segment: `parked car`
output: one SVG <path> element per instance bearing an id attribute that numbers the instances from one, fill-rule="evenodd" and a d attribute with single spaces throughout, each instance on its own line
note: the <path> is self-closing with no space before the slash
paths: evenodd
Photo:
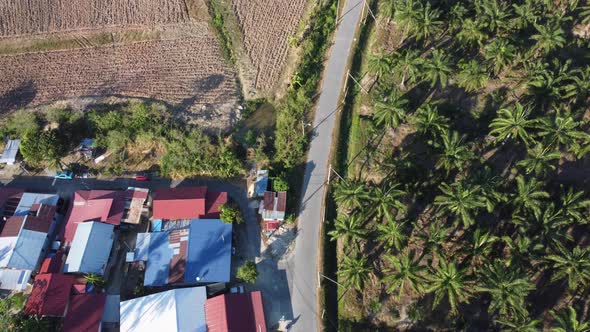
<path id="1" fill-rule="evenodd" d="M 72 171 L 68 170 L 63 170 L 65 171 L 61 171 L 56 174 L 55 177 L 57 179 L 71 180 L 74 178 L 74 174 Z"/>
<path id="2" fill-rule="evenodd" d="M 149 181 L 150 179 L 150 175 L 147 173 L 139 173 L 135 175 L 135 180 L 140 181 Z"/>

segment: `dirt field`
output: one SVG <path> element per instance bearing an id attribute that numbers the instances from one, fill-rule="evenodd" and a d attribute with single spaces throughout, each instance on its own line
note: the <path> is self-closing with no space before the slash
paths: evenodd
<path id="1" fill-rule="evenodd" d="M 255 69 L 254 88 L 264 91 L 272 90 L 279 82 L 287 60 L 289 48 L 288 42 L 289 36 L 295 35 L 298 29 L 299 23 L 305 12 L 307 0 L 230 0 L 241 29 L 243 37 L 243 46 Z"/>
<path id="2" fill-rule="evenodd" d="M 0 109 L 8 110 L 42 104 L 61 99 L 76 97 L 117 96 L 151 98 L 165 101 L 190 111 L 191 117 L 199 122 L 213 116 L 220 120 L 210 124 L 214 127 L 223 127 L 229 124 L 231 114 L 223 114 L 223 118 L 218 114 L 212 114 L 202 111 L 202 106 L 213 105 L 219 110 L 225 104 L 230 110 L 235 104 L 237 87 L 234 72 L 221 57 L 217 40 L 207 27 L 203 27 L 201 35 L 181 39 L 139 42 L 126 45 L 111 45 L 96 47 L 14 55 L 0 57 L 0 67 L 4 73 L 0 78 Z"/>
<path id="3" fill-rule="evenodd" d="M 186 22 L 190 19 L 186 2 L 182 0 L 112 0 L 108 1 L 102 0 L 52 0 L 34 1 L 12 0 L 0 0 L 0 36 L 11 36 L 31 34 L 102 28 L 112 26 L 150 26 L 164 24 Z"/>

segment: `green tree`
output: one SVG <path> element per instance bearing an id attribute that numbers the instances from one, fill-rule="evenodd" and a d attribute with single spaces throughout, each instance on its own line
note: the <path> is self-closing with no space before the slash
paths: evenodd
<path id="1" fill-rule="evenodd" d="M 553 281 L 567 278 L 568 286 L 570 290 L 574 291 L 582 287 L 587 287 L 590 282 L 590 249 L 577 246 L 571 251 L 559 246 L 557 254 L 547 256 L 548 261 L 555 272 L 552 278 Z"/>
<path id="2" fill-rule="evenodd" d="M 35 132 L 40 130 L 40 120 L 35 112 L 24 110 L 19 110 L 6 117 L 6 118 L 0 126 L 0 133 L 4 133 L 4 135 L 11 139 L 17 139 L 21 138 L 28 132 Z"/>
<path id="3" fill-rule="evenodd" d="M 384 281 L 388 293 L 391 294 L 397 291 L 397 298 L 399 299 L 409 291 L 419 294 L 423 291 L 424 275 L 426 267 L 420 264 L 416 256 L 415 252 L 403 252 L 396 256 L 387 255 L 383 258 L 390 264 L 391 268 L 384 270 L 383 283 Z"/>
<path id="4" fill-rule="evenodd" d="M 478 266 L 482 264 L 485 259 L 493 256 L 492 249 L 492 245 L 498 241 L 498 238 L 490 232 L 483 231 L 481 228 L 476 228 L 472 236 L 471 241 L 465 251 L 467 255 L 472 262 L 472 266 Z"/>
<path id="5" fill-rule="evenodd" d="M 384 244 L 388 248 L 394 248 L 397 250 L 401 250 L 404 246 L 407 239 L 406 230 L 406 223 L 402 221 L 391 220 L 387 220 L 384 224 L 377 224 L 377 241 Z"/>
<path id="6" fill-rule="evenodd" d="M 227 204 L 222 204 L 219 209 L 221 211 L 220 215 L 220 219 L 225 223 L 231 224 L 235 223 L 240 224 L 243 222 L 243 218 L 240 209 Z"/>
<path id="7" fill-rule="evenodd" d="M 407 100 L 393 94 L 385 101 L 380 101 L 375 104 L 373 118 L 376 125 L 394 129 L 398 127 L 405 118 L 406 114 Z"/>
<path id="8" fill-rule="evenodd" d="M 354 214 L 348 217 L 338 216 L 334 222 L 334 229 L 329 232 L 328 233 L 332 241 L 335 241 L 342 238 L 346 242 L 352 240 L 354 241 L 364 239 L 368 235 L 368 230 L 364 229 L 363 221 L 359 215 L 360 214 Z"/>
<path id="9" fill-rule="evenodd" d="M 528 154 L 527 158 L 517 162 L 517 165 L 523 167 L 525 171 L 525 173 L 529 175 L 532 174 L 539 176 L 546 174 L 548 171 L 552 171 L 556 169 L 556 165 L 555 164 L 561 157 L 560 153 L 556 151 L 552 151 L 547 147 L 543 147 L 543 145 L 537 144 L 531 149 L 526 150 Z"/>
<path id="10" fill-rule="evenodd" d="M 423 71 L 425 80 L 429 81 L 432 87 L 439 85 L 442 87 L 446 87 L 450 76 L 452 72 L 451 65 L 448 58 L 442 50 L 436 49 L 432 51 L 432 52 L 430 57 L 424 60 Z"/>
<path id="11" fill-rule="evenodd" d="M 431 137 L 440 136 L 442 137 L 448 130 L 448 118 L 445 117 L 439 114 L 437 107 L 430 104 L 425 104 L 418 109 L 413 116 L 411 121 L 415 126 L 418 132 L 422 135 L 430 135 Z"/>
<path id="12" fill-rule="evenodd" d="M 498 141 L 501 141 L 509 139 L 518 139 L 528 146 L 533 140 L 529 132 L 529 130 L 535 127 L 536 121 L 528 119 L 528 112 L 521 104 L 517 103 L 513 109 L 500 109 L 498 112 L 498 116 L 491 122 L 490 127 L 491 128 L 490 135 L 494 135 Z"/>
<path id="13" fill-rule="evenodd" d="M 490 66 L 494 74 L 497 75 L 503 70 L 507 67 L 511 66 L 516 57 L 516 49 L 508 40 L 500 38 L 495 38 L 491 43 L 487 44 L 484 48 L 484 56 L 486 60 Z"/>
<path id="14" fill-rule="evenodd" d="M 472 59 L 472 60 L 461 62 L 459 65 L 459 70 L 457 78 L 457 82 L 458 86 L 464 89 L 468 92 L 474 92 L 484 88 L 489 78 L 488 74 L 484 67 L 476 60 Z"/>
<path id="15" fill-rule="evenodd" d="M 566 42 L 564 30 L 559 26 L 555 24 L 535 24 L 535 26 L 537 33 L 531 36 L 531 39 L 535 40 L 536 42 L 535 48 L 543 54 L 546 54 L 558 48 L 563 47 Z"/>
<path id="16" fill-rule="evenodd" d="M 466 18 L 461 21 L 461 25 L 456 35 L 458 41 L 463 45 L 467 47 L 481 46 L 483 42 L 486 38 L 486 34 L 482 31 L 482 27 L 480 22 L 476 20 L 470 18 Z"/>
<path id="17" fill-rule="evenodd" d="M 573 307 L 570 306 L 565 309 L 559 312 L 551 311 L 552 315 L 555 320 L 554 326 L 551 330 L 551 332 L 586 332 L 590 331 L 590 322 L 585 321 L 585 322 L 578 319 L 576 311 Z"/>
<path id="18" fill-rule="evenodd" d="M 34 165 L 38 165 L 43 162 L 49 162 L 55 165 L 59 165 L 59 161 L 65 152 L 65 144 L 61 141 L 58 130 L 38 131 L 31 130 L 26 132 L 19 146 L 19 150 L 24 159 L 29 163 Z"/>
<path id="19" fill-rule="evenodd" d="M 414 24 L 411 27 L 411 32 L 413 33 L 417 40 L 427 40 L 432 38 L 440 33 L 442 29 L 443 23 L 440 19 L 441 11 L 437 9 L 433 9 L 430 2 L 419 2 L 421 4 L 415 14 Z"/>
<path id="20" fill-rule="evenodd" d="M 368 68 L 371 73 L 376 76 L 378 81 L 382 76 L 391 72 L 392 66 L 391 60 L 388 56 L 381 54 L 370 54 L 367 60 Z"/>
<path id="21" fill-rule="evenodd" d="M 335 200 L 338 205 L 348 209 L 351 209 L 363 207 L 364 203 L 370 199 L 369 191 L 366 187 L 364 183 L 360 181 L 351 181 L 342 181 L 337 184 L 335 188 L 334 195 Z"/>
<path id="22" fill-rule="evenodd" d="M 579 122 L 574 121 L 572 117 L 563 117 L 558 114 L 554 117 L 546 117 L 541 120 L 538 136 L 546 138 L 546 144 L 550 146 L 556 144 L 562 146 L 564 146 L 571 151 L 573 151 L 579 140 L 588 141 L 589 135 L 582 131 L 578 130 Z"/>
<path id="23" fill-rule="evenodd" d="M 551 196 L 547 192 L 543 190 L 543 183 L 534 178 L 531 178 L 527 181 L 522 175 L 516 176 L 517 192 L 513 195 L 513 199 L 512 201 L 515 207 L 515 213 L 522 212 L 530 212 L 534 214 L 540 214 L 543 201 Z"/>
<path id="24" fill-rule="evenodd" d="M 286 192 L 290 190 L 289 185 L 287 181 L 280 177 L 274 177 L 273 180 L 273 185 L 272 183 L 273 189 L 277 192 Z"/>
<path id="25" fill-rule="evenodd" d="M 377 218 L 380 219 L 384 216 L 389 220 L 393 220 L 394 218 L 391 213 L 393 209 L 400 211 L 405 211 L 406 208 L 404 203 L 400 199 L 407 193 L 399 188 L 399 184 L 392 183 L 394 184 L 388 184 L 384 187 L 375 187 L 371 192 L 371 200 L 374 204 L 374 207 L 377 213 Z"/>
<path id="26" fill-rule="evenodd" d="M 581 222 L 585 222 L 588 215 L 588 209 L 590 206 L 590 200 L 584 197 L 585 193 L 582 191 L 576 191 L 571 187 L 568 188 L 560 194 L 560 209 L 563 213 L 565 219 L 567 219 L 570 224 L 576 224 Z"/>
<path id="27" fill-rule="evenodd" d="M 541 320 L 532 320 L 527 317 L 517 317 L 510 320 L 497 320 L 497 322 L 503 325 L 502 332 L 536 332 L 540 331 L 539 326 L 541 324 Z"/>
<path id="28" fill-rule="evenodd" d="M 251 261 L 247 261 L 241 265 L 238 269 L 237 272 L 236 277 L 241 280 L 248 283 L 255 283 L 258 277 L 258 273 L 257 268 L 255 262 Z"/>
<path id="29" fill-rule="evenodd" d="M 456 218 L 456 222 L 460 221 L 463 224 L 464 228 L 467 228 L 475 223 L 475 217 L 479 209 L 484 208 L 485 204 L 479 194 L 480 188 L 477 186 L 466 186 L 461 182 L 457 182 L 450 185 L 443 183 L 438 187 L 442 191 L 442 195 L 435 197 L 434 204 L 440 207 L 442 213 L 446 215 L 451 215 Z"/>
<path id="30" fill-rule="evenodd" d="M 473 154 L 469 148 L 463 143 L 463 137 L 460 137 L 457 131 L 452 131 L 445 135 L 442 136 L 442 145 L 437 145 L 438 148 L 442 150 L 439 156 L 439 158 L 435 165 L 436 169 L 443 169 L 449 174 L 452 170 L 457 169 L 461 170 L 466 161 L 473 158 Z"/>
<path id="31" fill-rule="evenodd" d="M 528 313 L 526 308 L 525 299 L 529 292 L 535 289 L 535 286 L 530 282 L 528 277 L 523 273 L 515 268 L 506 266 L 501 262 L 498 261 L 492 264 L 488 264 L 482 272 L 483 286 L 477 288 L 479 291 L 488 293 L 491 297 L 489 311 L 498 314 L 502 319 L 526 316 Z"/>
<path id="32" fill-rule="evenodd" d="M 423 63 L 423 60 L 420 56 L 420 52 L 415 49 L 405 49 L 395 52 L 394 52 L 391 60 L 393 73 L 398 73 L 398 75 L 401 75 L 400 80 L 400 87 L 404 88 L 406 83 L 412 84 L 416 82 L 420 76 L 421 67 Z"/>
<path id="33" fill-rule="evenodd" d="M 429 282 L 429 284 L 425 290 L 426 293 L 434 293 L 434 299 L 433 306 L 435 307 L 439 305 L 443 299 L 447 299 L 450 309 L 453 314 L 458 312 L 457 308 L 460 303 L 468 301 L 472 294 L 472 283 L 463 269 L 459 269 L 454 261 L 449 262 L 439 257 L 437 265 L 431 267 L 430 272 L 426 277 Z"/>
<path id="34" fill-rule="evenodd" d="M 500 2 L 496 0 L 489 0 L 485 1 L 476 1 L 476 14 L 478 18 L 482 23 L 490 32 L 498 34 L 500 32 L 507 29 L 509 20 L 508 19 L 510 15 L 510 9 L 505 2 Z"/>
<path id="35" fill-rule="evenodd" d="M 352 256 L 345 255 L 339 264 L 337 275 L 346 287 L 352 287 L 359 291 L 361 291 L 371 272 L 367 259 L 365 257 L 356 255 L 350 255 Z"/>

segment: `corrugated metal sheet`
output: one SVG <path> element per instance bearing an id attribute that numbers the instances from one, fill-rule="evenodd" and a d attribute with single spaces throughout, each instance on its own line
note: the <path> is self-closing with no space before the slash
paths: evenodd
<path id="1" fill-rule="evenodd" d="M 101 275 L 104 273 L 104 269 L 108 261 L 113 242 L 113 225 L 99 222 L 86 222 L 78 225 L 64 268 L 64 272 L 95 273 Z"/>
<path id="2" fill-rule="evenodd" d="M 168 232 L 160 232 L 156 233 L 151 233 L 149 247 L 149 252 L 144 279 L 144 286 L 162 286 L 167 284 L 168 278 L 170 271 L 170 264 L 173 254 L 173 250 L 169 245 Z"/>
<path id="3" fill-rule="evenodd" d="M 0 289 L 14 290 L 21 291 L 26 289 L 29 280 L 31 275 L 32 271 L 28 270 L 6 269 L 0 269 Z"/>
<path id="4" fill-rule="evenodd" d="M 15 215 L 27 215 L 33 206 L 39 204 L 53 205 L 56 206 L 59 199 L 59 196 L 55 194 L 50 194 L 28 193 L 24 193 L 15 211 Z"/>
<path id="5" fill-rule="evenodd" d="M 15 237 L 0 237 L 0 267 L 7 267 L 11 257 L 14 249 L 18 240 L 18 237 L 14 236 Z"/>
<path id="6" fill-rule="evenodd" d="M 7 266 L 12 268 L 32 270 L 36 270 L 37 266 L 43 257 L 43 250 L 47 240 L 47 234 L 30 230 L 22 229 L 18 237 L 18 239 Z"/>
<path id="7" fill-rule="evenodd" d="M 15 139 L 17 140 L 10 140 L 8 141 L 2 154 L 0 157 L 0 163 L 5 163 L 11 165 L 15 163 L 17 154 L 19 150 L 19 146 L 21 141 L 20 139 Z"/>
<path id="8" fill-rule="evenodd" d="M 255 186 L 255 197 L 259 197 L 263 196 L 265 192 L 268 188 L 268 170 L 259 170 L 257 173 L 256 181 Z"/>
<path id="9" fill-rule="evenodd" d="M 134 249 L 135 255 L 134 260 L 137 261 L 147 261 L 149 252 L 150 237 L 152 233 L 138 233 L 137 235 L 136 242 L 135 251 Z"/>
<path id="10" fill-rule="evenodd" d="M 99 294 L 90 294 L 76 295 L 71 297 L 67 314 L 64 320 L 63 331 L 66 332 L 99 332 L 101 320 L 105 304 L 106 296 L 103 292 Z"/>
<path id="11" fill-rule="evenodd" d="M 120 309 L 120 330 L 130 332 L 161 331 L 206 332 L 205 311 L 206 291 L 205 287 L 194 287 L 166 291 L 130 300 L 121 302 Z"/>
<path id="12" fill-rule="evenodd" d="M 207 187 L 187 187 L 183 188 L 163 188 L 154 190 L 153 209 L 153 213 L 152 218 L 157 219 L 164 219 L 168 220 L 181 219 L 193 219 L 205 214 L 205 198 L 207 190 Z"/>
<path id="13" fill-rule="evenodd" d="M 19 234 L 23 224 L 24 224 L 25 216 L 13 216 L 8 219 L 5 224 L 0 235 L 0 237 L 15 237 Z"/>
<path id="14" fill-rule="evenodd" d="M 120 295 L 107 295 L 104 310 L 101 321 L 105 323 L 119 323 L 120 319 Z"/>
<path id="15" fill-rule="evenodd" d="M 267 331 L 266 326 L 261 291 L 238 294 L 226 294 L 214 297 L 207 300 L 205 305 L 207 326 L 208 332 L 228 332 L 232 331 L 249 332 L 256 332 Z"/>
<path id="16" fill-rule="evenodd" d="M 230 278 L 231 247 L 232 239 L 232 225 L 225 223 L 218 219 L 199 219 L 193 221 L 190 227 L 188 253 L 184 282 L 189 283 L 202 282 L 200 283 L 229 282 Z"/>
<path id="17" fill-rule="evenodd" d="M 55 273 L 50 274 L 38 274 L 35 278 L 31 294 L 27 300 L 25 308 L 25 313 L 29 315 L 37 314 L 41 316 L 64 317 L 67 304 L 69 300 L 70 292 L 72 286 L 75 278 L 73 276 Z"/>

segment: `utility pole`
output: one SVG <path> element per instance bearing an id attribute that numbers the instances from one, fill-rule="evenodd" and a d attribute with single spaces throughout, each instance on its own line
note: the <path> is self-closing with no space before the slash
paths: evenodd
<path id="1" fill-rule="evenodd" d="M 348 73 L 348 76 L 353 80 L 355 84 L 359 86 L 363 92 L 368 93 L 368 92 L 354 77 Z"/>

